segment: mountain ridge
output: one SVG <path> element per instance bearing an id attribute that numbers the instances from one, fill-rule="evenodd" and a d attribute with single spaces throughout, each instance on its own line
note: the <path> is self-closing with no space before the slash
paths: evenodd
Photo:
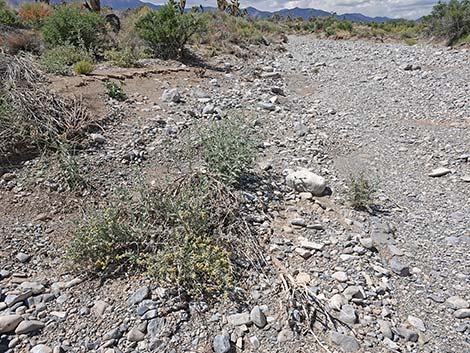
<path id="1" fill-rule="evenodd" d="M 295 18 L 300 18 L 307 20 L 311 17 L 327 17 L 335 15 L 339 19 L 344 19 L 349 21 L 369 23 L 372 22 L 385 22 L 395 20 L 395 19 L 384 16 L 372 17 L 359 13 L 353 13 L 337 14 L 319 9 L 311 8 L 301 8 L 297 7 L 288 9 L 282 9 L 274 11 L 265 11 L 256 9 L 255 7 L 250 6 L 246 8 L 249 16 L 259 18 L 269 18 L 276 14 L 286 18 L 289 14 Z M 153 9 L 157 9 L 162 6 L 139 0 L 101 0 L 101 6 L 108 6 L 116 10 L 123 10 L 135 8 L 142 6 L 147 6 Z M 20 4 L 29 1 L 15 0 L 9 0 L 8 2 L 14 6 L 19 6 Z M 217 11 L 216 7 L 204 7 L 204 11 Z M 51 0 L 54 2 L 58 2 L 61 0 Z"/>

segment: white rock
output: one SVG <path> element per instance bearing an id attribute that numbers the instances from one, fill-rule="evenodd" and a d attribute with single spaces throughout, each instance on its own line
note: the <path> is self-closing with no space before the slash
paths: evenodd
<path id="1" fill-rule="evenodd" d="M 302 170 L 295 171 L 288 174 L 286 178 L 286 182 L 288 186 L 299 192 L 309 192 L 316 196 L 321 196 L 325 190 L 326 186 L 326 182 L 324 178 L 320 176 L 313 173 L 306 169 L 300 169 Z"/>

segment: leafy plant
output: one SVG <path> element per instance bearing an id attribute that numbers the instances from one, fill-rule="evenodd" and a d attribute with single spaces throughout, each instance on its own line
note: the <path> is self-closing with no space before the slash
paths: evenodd
<path id="1" fill-rule="evenodd" d="M 5 0 L 0 0 L 0 25 L 2 25 L 13 26 L 16 22 L 14 13 L 10 7 L 7 4 Z"/>
<path id="2" fill-rule="evenodd" d="M 74 64 L 73 69 L 75 73 L 80 75 L 81 74 L 85 75 L 90 74 L 93 70 L 93 66 L 90 62 L 85 60 L 81 60 Z"/>
<path id="3" fill-rule="evenodd" d="M 70 74 L 72 66 L 77 63 L 81 61 L 85 61 L 92 63 L 94 59 L 92 54 L 88 50 L 70 45 L 64 45 L 55 47 L 45 50 L 40 59 L 40 63 L 42 68 L 46 71 L 50 73 L 58 74 L 62 75 L 66 75 Z"/>
<path id="4" fill-rule="evenodd" d="M 200 23 L 194 15 L 186 13 L 180 14 L 173 5 L 168 4 L 163 6 L 157 11 L 151 11 L 141 17 L 137 22 L 135 26 L 138 36 L 146 42 L 153 51 L 156 56 L 166 59 L 171 58 L 179 58 L 183 56 L 184 52 L 184 47 L 193 34 L 200 29 Z"/>
<path id="5" fill-rule="evenodd" d="M 111 81 L 108 80 L 103 82 L 103 84 L 106 90 L 106 95 L 107 95 L 111 98 L 115 99 L 119 101 L 123 101 L 127 99 L 127 96 L 124 91 L 122 87 L 124 86 L 123 82 L 120 82 L 120 85 L 117 84 Z"/>
<path id="6" fill-rule="evenodd" d="M 131 48 L 125 48 L 120 50 L 115 49 L 109 50 L 104 53 L 105 59 L 113 62 L 113 64 L 117 66 L 126 68 L 137 67 L 138 65 L 137 61 L 141 58 L 141 55 Z"/>
<path id="7" fill-rule="evenodd" d="M 348 198 L 353 208 L 360 210 L 369 208 L 373 202 L 376 191 L 376 184 L 365 178 L 364 173 L 360 173 L 357 177 L 351 176 L 349 181 L 348 188 Z"/>
<path id="8" fill-rule="evenodd" d="M 28 26 L 35 28 L 40 28 L 44 22 L 46 18 L 52 14 L 52 10 L 49 5 L 43 2 L 36 2 L 32 3 L 25 3 L 20 7 L 18 15 L 22 22 Z"/>
<path id="9" fill-rule="evenodd" d="M 90 50 L 95 50 L 101 47 L 104 41 L 104 36 L 106 32 L 106 28 L 104 19 L 100 14 L 80 9 L 71 5 L 64 5 L 58 7 L 45 21 L 41 31 L 44 41 L 49 47 L 69 45 Z"/>
<path id="10" fill-rule="evenodd" d="M 241 121 L 232 118 L 227 120 L 217 121 L 204 128 L 200 132 L 200 154 L 208 170 L 220 177 L 220 179 L 229 184 L 233 184 L 237 183 L 242 175 L 246 173 L 251 166 L 255 156 L 256 148 L 253 136 L 253 132 L 242 125 Z"/>

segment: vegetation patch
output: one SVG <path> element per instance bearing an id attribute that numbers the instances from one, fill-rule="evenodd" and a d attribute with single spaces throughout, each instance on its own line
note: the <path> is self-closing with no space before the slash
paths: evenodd
<path id="1" fill-rule="evenodd" d="M 125 101 L 127 98 L 127 96 L 123 89 L 124 84 L 121 80 L 119 85 L 116 83 L 109 80 L 103 82 L 103 86 L 105 87 L 105 92 L 107 96 L 113 99 L 115 99 L 119 101 Z"/>
<path id="2" fill-rule="evenodd" d="M 79 62 L 84 61 L 91 63 L 93 63 L 94 59 L 92 54 L 84 48 L 77 47 L 70 45 L 61 45 L 45 50 L 40 59 L 40 64 L 44 71 L 60 75 L 68 75 L 71 73 L 73 65 Z"/>
<path id="3" fill-rule="evenodd" d="M 369 208 L 373 204 L 375 195 L 377 191 L 377 187 L 375 183 L 367 179 L 364 175 L 364 173 L 361 173 L 357 176 L 351 176 L 348 185 L 348 199 L 352 207 L 358 210 L 364 210 Z"/>
<path id="4" fill-rule="evenodd" d="M 93 64 L 86 60 L 81 60 L 74 64 L 73 69 L 74 72 L 79 75 L 83 74 L 84 75 L 90 74 L 93 70 Z"/>

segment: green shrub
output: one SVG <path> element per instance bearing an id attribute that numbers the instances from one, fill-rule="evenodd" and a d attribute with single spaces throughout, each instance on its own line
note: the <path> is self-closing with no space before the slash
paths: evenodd
<path id="1" fill-rule="evenodd" d="M 81 75 L 81 74 L 85 75 L 90 74 L 93 70 L 93 66 L 90 62 L 85 60 L 81 60 L 74 64 L 73 69 L 73 71 L 77 74 Z"/>
<path id="2" fill-rule="evenodd" d="M 19 10 L 19 18 L 21 19 L 22 23 L 30 27 L 36 28 L 40 28 L 44 22 L 45 19 L 51 15 L 53 11 L 50 6 L 45 3 L 41 2 L 35 2 L 33 3 L 26 3 L 21 6 Z"/>
<path id="3" fill-rule="evenodd" d="M 163 285 L 171 284 L 191 295 L 196 296 L 210 295 L 223 292 L 232 286 L 235 265 L 230 259 L 236 254 L 240 263 L 248 259 L 242 256 L 252 256 L 249 246 L 253 246 L 253 239 L 248 239 L 245 224 L 240 217 L 240 201 L 227 188 L 211 177 L 200 174 L 190 174 L 174 181 L 166 188 L 153 189 L 148 185 L 142 184 L 137 192 L 129 192 L 117 202 L 104 207 L 102 211 L 90 213 L 85 222 L 75 230 L 72 241 L 68 245 L 66 258 L 76 269 L 95 274 L 104 274 L 142 270 L 157 280 Z"/>
<path id="4" fill-rule="evenodd" d="M 447 3 L 439 2 L 433 9 L 430 15 L 425 17 L 423 21 L 428 34 L 439 37 L 448 39 L 448 44 L 453 44 L 461 38 L 464 37 L 470 33 L 470 0 L 451 0 Z"/>
<path id="5" fill-rule="evenodd" d="M 357 177 L 351 176 L 349 181 L 348 190 L 348 198 L 350 202 L 352 207 L 359 210 L 366 209 L 372 205 L 376 191 L 376 185 L 365 177 L 363 173 L 360 173 Z"/>
<path id="6" fill-rule="evenodd" d="M 5 0 L 0 0 L 0 25 L 13 26 L 16 22 L 14 13 L 12 10 L 7 4 Z"/>
<path id="7" fill-rule="evenodd" d="M 41 32 L 46 45 L 51 47 L 56 46 L 72 45 L 76 47 L 82 47 L 88 50 L 95 50 L 101 47 L 104 41 L 104 35 L 106 31 L 104 18 L 100 14 L 80 9 L 71 5 L 64 5 L 58 7 L 51 15 L 45 19 Z"/>
<path id="8" fill-rule="evenodd" d="M 46 72 L 63 75 L 67 75 L 71 73 L 71 67 L 75 64 L 81 61 L 93 62 L 93 56 L 87 50 L 75 47 L 71 45 L 64 45 L 45 50 L 40 59 L 40 65 Z"/>
<path id="9" fill-rule="evenodd" d="M 246 126 L 242 126 L 242 122 L 232 119 L 217 121 L 211 124 L 206 129 L 202 129 L 200 137 L 201 149 L 200 153 L 205 164 L 209 171 L 219 176 L 221 180 L 230 184 L 237 183 L 242 175 L 247 173 L 254 159 L 256 148 L 253 136 L 253 132 L 246 128 Z"/>
<path id="10" fill-rule="evenodd" d="M 124 83 L 120 82 L 120 85 L 117 84 L 111 81 L 108 80 L 103 82 L 103 84 L 106 90 L 106 95 L 110 97 L 119 101 L 123 101 L 127 99 L 127 95 L 125 93 L 122 88 Z"/>
<path id="11" fill-rule="evenodd" d="M 120 265 L 130 260 L 134 262 L 138 255 L 139 246 L 140 242 L 124 220 L 124 216 L 118 208 L 113 207 L 109 207 L 95 214 L 90 215 L 86 223 L 82 225 L 76 230 L 73 238 L 67 248 L 67 259 L 83 270 L 91 272 L 103 272 L 115 270 Z"/>
<path id="12" fill-rule="evenodd" d="M 176 10 L 174 6 L 168 5 L 164 5 L 157 11 L 151 11 L 142 16 L 137 22 L 135 26 L 138 36 L 146 42 L 152 50 L 156 56 L 166 59 L 171 58 L 179 58 L 183 56 L 184 52 L 184 47 L 193 34 L 200 29 L 200 23 L 193 14 L 186 13 L 181 14 Z"/>
<path id="13" fill-rule="evenodd" d="M 125 48 L 120 50 L 115 49 L 109 50 L 104 52 L 105 59 L 111 61 L 114 65 L 125 68 L 137 67 L 138 65 L 137 61 L 143 56 L 138 53 L 134 50 L 130 48 Z"/>

